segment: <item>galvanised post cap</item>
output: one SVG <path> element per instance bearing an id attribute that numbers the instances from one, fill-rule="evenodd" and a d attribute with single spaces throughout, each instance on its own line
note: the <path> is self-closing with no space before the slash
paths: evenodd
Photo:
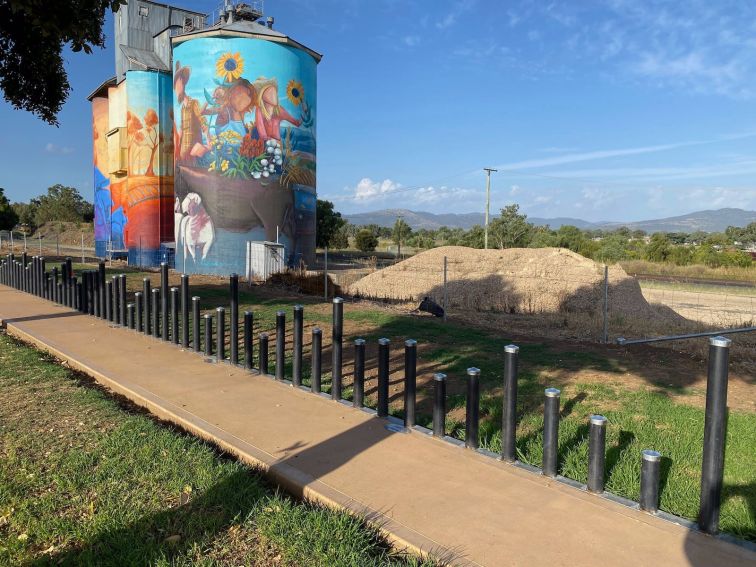
<path id="1" fill-rule="evenodd" d="M 142 297 L 142 292 L 135 292 L 135 297 Z"/>
<path id="2" fill-rule="evenodd" d="M 192 299 L 194 301 L 200 301 L 201 299 L 201 297 L 199 296 L 193 296 Z"/>
<path id="3" fill-rule="evenodd" d="M 150 280 L 150 278 L 146 277 L 144 277 L 143 280 L 143 282 L 149 282 Z"/>
<path id="4" fill-rule="evenodd" d="M 285 316 L 285 311 L 280 310 L 276 312 L 276 316 L 278 317 Z"/>
<path id="5" fill-rule="evenodd" d="M 204 318 L 207 319 L 212 319 L 213 315 L 209 313 L 205 313 L 207 314 L 204 314 Z"/>
<path id="6" fill-rule="evenodd" d="M 381 345 L 389 345 L 390 341 L 388 338 L 380 338 L 378 342 L 380 346 Z"/>
<path id="7" fill-rule="evenodd" d="M 168 266 L 167 262 L 161 262 L 160 265 L 162 269 L 162 267 L 166 267 Z"/>
<path id="8" fill-rule="evenodd" d="M 232 273 L 231 275 L 230 273 L 230 278 L 237 278 L 239 277 L 237 273 Z"/>
<path id="9" fill-rule="evenodd" d="M 364 346 L 366 341 L 364 339 L 360 338 L 359 338 L 354 341 L 355 346 Z"/>
<path id="10" fill-rule="evenodd" d="M 154 295 L 152 296 L 156 296 L 160 294 L 160 289 L 158 288 L 153 288 L 150 292 Z M 110 281 L 112 282 L 106 282 L 109 284 L 113 284 L 114 282 Z M 115 276 L 114 277 L 115 279 Z"/>
<path id="11" fill-rule="evenodd" d="M 433 379 L 436 381 L 442 382 L 446 380 L 447 379 L 447 375 L 443 373 L 435 373 Z"/>
<path id="12" fill-rule="evenodd" d="M 128 303 L 127 306 L 127 308 L 132 309 L 130 308 L 134 308 L 134 303 Z"/>
<path id="13" fill-rule="evenodd" d="M 519 346 L 512 344 L 505 346 L 504 350 L 505 350 L 506 353 L 517 354 L 519 351 Z"/>
<path id="14" fill-rule="evenodd" d="M 312 330 L 313 335 L 314 334 L 322 334 L 322 330 L 320 328 L 316 327 Z"/>
<path id="15" fill-rule="evenodd" d="M 269 336 L 268 333 L 262 333 L 258 336 L 262 339 L 266 339 L 270 337 Z"/>
<path id="16" fill-rule="evenodd" d="M 177 287 L 172 287 L 170 288 L 171 292 L 178 292 L 179 290 L 179 288 Z"/>
<path id="17" fill-rule="evenodd" d="M 334 305 L 335 304 L 338 304 L 343 303 L 343 298 L 339 297 L 335 297 L 333 300 Z"/>
<path id="18" fill-rule="evenodd" d="M 220 313 L 225 311 L 225 308 L 221 306 L 219 307 L 217 307 L 216 310 L 219 314 Z"/>
<path id="19" fill-rule="evenodd" d="M 616 339 L 616 343 L 619 345 L 624 345 L 626 341 L 626 338 L 624 337 L 619 337 Z"/>
<path id="20" fill-rule="evenodd" d="M 729 348 L 731 344 L 731 340 L 725 337 L 721 336 L 717 336 L 709 339 L 710 346 Z"/>
<path id="21" fill-rule="evenodd" d="M 560 396 L 561 392 L 560 390 L 556 388 L 551 387 L 544 390 L 544 392 L 545 396 L 548 397 L 555 398 Z"/>
<path id="22" fill-rule="evenodd" d="M 605 426 L 607 422 L 607 418 L 601 415 L 591 415 L 590 418 L 590 423 L 594 425 L 603 426 Z"/>
<path id="23" fill-rule="evenodd" d="M 654 450 L 647 449 L 642 451 L 642 459 L 646 461 L 656 462 L 660 461 L 661 457 L 660 453 Z"/>
<path id="24" fill-rule="evenodd" d="M 298 304 L 293 307 L 294 311 L 301 311 L 303 310 L 303 306 L 300 304 Z"/>
<path id="25" fill-rule="evenodd" d="M 475 367 L 471 367 L 467 369 L 467 375 L 471 377 L 476 376 L 476 377 L 480 375 L 480 369 Z"/>
<path id="26" fill-rule="evenodd" d="M 417 341 L 412 339 L 407 339 L 405 342 L 405 346 L 408 347 L 413 347 L 417 345 Z"/>

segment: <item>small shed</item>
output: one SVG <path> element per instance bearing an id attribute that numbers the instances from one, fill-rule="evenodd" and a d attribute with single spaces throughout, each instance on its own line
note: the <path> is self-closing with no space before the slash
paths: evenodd
<path id="1" fill-rule="evenodd" d="M 248 281 L 265 281 L 272 275 L 286 270 L 285 253 L 285 249 L 284 245 L 279 243 L 266 241 L 248 241 L 246 248 L 246 274 Z"/>

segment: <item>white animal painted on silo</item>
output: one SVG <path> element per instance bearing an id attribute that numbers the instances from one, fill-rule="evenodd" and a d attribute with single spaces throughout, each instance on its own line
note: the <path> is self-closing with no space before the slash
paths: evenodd
<path id="1" fill-rule="evenodd" d="M 178 197 L 175 197 L 174 214 L 174 240 L 177 250 L 181 244 L 181 238 L 182 234 L 181 227 L 184 217 L 181 207 L 181 202 Z"/>
<path id="2" fill-rule="evenodd" d="M 201 251 L 201 259 L 205 259 L 214 240 L 214 227 L 211 219 L 202 203 L 201 197 L 196 193 L 190 192 L 184 199 L 181 204 L 181 210 L 185 216 L 181 219 L 180 226 L 180 236 L 183 240 L 184 250 L 184 254 L 189 253 L 195 262 L 198 246 Z"/>

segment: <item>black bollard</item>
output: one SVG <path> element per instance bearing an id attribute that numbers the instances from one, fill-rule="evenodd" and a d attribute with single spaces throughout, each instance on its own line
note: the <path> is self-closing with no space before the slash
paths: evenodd
<path id="1" fill-rule="evenodd" d="M 151 283 L 149 278 L 143 278 L 143 285 L 144 313 L 143 317 L 144 321 L 144 335 L 152 335 L 151 303 L 152 296 L 151 291 Z"/>
<path id="2" fill-rule="evenodd" d="M 404 374 L 404 426 L 408 428 L 414 427 L 416 420 L 415 412 L 416 400 L 416 374 L 417 352 L 417 344 L 415 340 L 410 339 L 405 341 Z"/>
<path id="3" fill-rule="evenodd" d="M 60 300 L 59 288 L 58 283 L 59 285 L 59 268 L 55 265 L 52 270 L 52 276 L 53 296 L 52 298 L 54 302 L 58 304 L 62 302 Z"/>
<path id="4" fill-rule="evenodd" d="M 285 350 L 285 329 L 285 311 L 278 311 L 276 314 L 276 361 L 275 376 L 277 380 L 284 380 Z"/>
<path id="5" fill-rule="evenodd" d="M 189 349 L 189 311 L 190 307 L 189 282 L 189 276 L 185 274 L 182 274 L 181 279 L 181 316 L 182 314 L 181 328 L 182 338 L 181 342 L 183 349 Z"/>
<path id="6" fill-rule="evenodd" d="M 96 292 L 95 288 L 96 282 L 97 272 L 93 270 L 87 271 L 87 312 L 91 315 L 95 316 L 95 304 Z"/>
<path id="7" fill-rule="evenodd" d="M 106 281 L 106 299 L 105 306 L 106 316 L 106 320 L 112 323 L 114 321 L 113 302 L 113 281 Z"/>
<path id="8" fill-rule="evenodd" d="M 343 299 L 339 297 L 333 298 L 332 329 L 332 371 L 331 394 L 332 399 L 337 400 L 341 399 L 342 391 L 342 377 L 343 355 L 342 349 L 343 345 Z"/>
<path id="9" fill-rule="evenodd" d="M 196 352 L 200 352 L 200 300 L 201 300 L 199 296 L 192 296 L 192 340 L 193 350 Z"/>
<path id="10" fill-rule="evenodd" d="M 480 398 L 479 385 L 480 371 L 477 367 L 467 368 L 467 389 L 466 412 L 465 439 L 465 447 L 472 449 L 477 449 L 479 445 L 479 412 Z"/>
<path id="11" fill-rule="evenodd" d="M 76 276 L 73 279 L 74 290 L 75 288 L 74 300 L 76 304 L 75 309 L 82 313 L 84 312 L 84 300 L 83 296 L 84 289 L 82 284 Z"/>
<path id="12" fill-rule="evenodd" d="M 101 299 L 102 295 L 100 289 L 100 280 L 99 271 L 93 271 L 92 289 L 93 297 L 94 316 L 98 318 L 102 318 L 102 310 Z"/>
<path id="13" fill-rule="evenodd" d="M 518 359 L 519 347 L 515 345 L 508 345 L 505 347 L 504 372 L 504 392 L 502 426 L 502 457 L 504 461 L 513 462 L 516 460 L 516 425 L 517 421 L 516 414 L 517 392 Z"/>
<path id="14" fill-rule="evenodd" d="M 216 316 L 217 320 L 216 325 L 216 361 L 221 362 L 225 361 L 225 307 L 216 307 Z"/>
<path id="15" fill-rule="evenodd" d="M 160 288 L 153 288 L 151 291 L 152 296 L 151 300 L 152 322 L 152 335 L 156 338 L 160 337 Z"/>
<path id="16" fill-rule="evenodd" d="M 176 287 L 170 287 L 170 299 L 171 321 L 172 322 L 171 329 L 171 339 L 174 344 L 179 344 L 179 307 L 180 295 L 179 297 L 180 290 Z"/>
<path id="17" fill-rule="evenodd" d="M 119 310 L 121 314 L 121 325 L 124 326 L 126 325 L 126 314 L 127 296 L 126 277 L 123 273 L 119 277 L 119 284 L 120 288 L 119 293 L 119 297 L 120 303 Z"/>
<path id="18" fill-rule="evenodd" d="M 321 390 L 322 368 L 322 329 L 315 327 L 312 331 L 311 358 L 311 392 L 320 394 Z"/>
<path id="19" fill-rule="evenodd" d="M 605 449 L 607 420 L 604 416 L 598 415 L 592 415 L 590 418 L 589 443 L 589 457 L 588 478 L 587 487 L 590 492 L 599 493 L 604 492 Z"/>
<path id="20" fill-rule="evenodd" d="M 100 316 L 104 319 L 106 318 L 105 311 L 105 303 L 106 299 L 105 295 L 106 291 L 105 288 L 106 276 L 105 261 L 100 261 L 98 265 L 98 279 L 97 288 L 99 292 Z"/>
<path id="21" fill-rule="evenodd" d="M 71 257 L 67 257 L 65 260 L 65 267 L 66 265 L 65 273 L 65 277 L 69 283 L 72 282 L 73 276 L 72 261 Z"/>
<path id="22" fill-rule="evenodd" d="M 135 307 L 134 303 L 127 303 L 127 314 L 126 327 L 133 330 L 135 327 Z"/>
<path id="23" fill-rule="evenodd" d="M 544 404 L 543 456 L 542 459 L 542 467 L 543 475 L 551 477 L 555 477 L 558 472 L 558 441 L 560 398 L 561 390 L 554 388 L 547 388 L 544 392 L 545 397 Z"/>
<path id="24" fill-rule="evenodd" d="M 718 533 L 723 478 L 724 454 L 726 437 L 727 413 L 728 363 L 731 340 L 724 337 L 719 336 L 710 338 L 704 432 L 703 460 L 702 464 L 700 506 L 698 520 L 700 529 L 706 533 L 713 534 Z"/>
<path id="25" fill-rule="evenodd" d="M 89 312 L 88 300 L 89 298 L 89 293 L 90 271 L 83 271 L 80 275 L 81 278 L 82 292 L 81 310 L 84 314 Z"/>
<path id="26" fill-rule="evenodd" d="M 354 370 L 353 393 L 353 406 L 356 408 L 362 408 L 364 405 L 364 391 L 365 369 L 365 339 L 357 338 L 354 343 Z"/>
<path id="27" fill-rule="evenodd" d="M 142 292 L 135 292 L 135 329 L 138 333 L 142 331 L 143 323 L 142 319 L 143 315 L 143 297 Z"/>
<path id="28" fill-rule="evenodd" d="M 113 275 L 111 279 L 113 286 L 113 322 L 118 325 L 120 322 L 120 286 L 119 279 L 118 275 Z"/>
<path id="29" fill-rule="evenodd" d="M 59 281 L 56 285 L 56 303 L 60 305 L 63 305 L 63 296 L 64 294 L 63 283 Z"/>
<path id="30" fill-rule="evenodd" d="M 295 305 L 293 312 L 293 350 L 292 373 L 292 381 L 294 386 L 301 386 L 302 382 L 303 341 L 303 305 Z"/>
<path id="31" fill-rule="evenodd" d="M 161 306 L 160 310 L 162 323 L 162 326 L 160 335 L 164 341 L 169 341 L 169 290 L 168 269 L 168 265 L 165 261 L 160 264 L 161 272 L 161 285 L 160 289 L 161 293 Z"/>
<path id="32" fill-rule="evenodd" d="M 266 375 L 268 374 L 268 367 L 269 345 L 269 337 L 267 333 L 261 333 L 259 336 L 259 369 L 261 374 Z"/>
<path id="33" fill-rule="evenodd" d="M 654 514 L 658 509 L 661 455 L 658 451 L 648 450 L 642 450 L 641 477 L 640 502 L 640 509 Z"/>
<path id="34" fill-rule="evenodd" d="M 204 353 L 207 358 L 212 357 L 213 332 L 212 328 L 213 324 L 211 314 L 204 314 Z"/>
<path id="35" fill-rule="evenodd" d="M 44 277 L 45 287 L 44 285 L 45 293 L 45 299 L 51 300 L 53 295 L 52 292 L 53 287 L 52 286 L 52 280 L 50 272 L 45 272 Z"/>
<path id="36" fill-rule="evenodd" d="M 379 343 L 378 354 L 378 372 L 377 395 L 377 413 L 378 417 L 387 417 L 389 408 L 389 348 L 390 342 L 388 338 L 382 338 L 377 342 Z"/>
<path id="37" fill-rule="evenodd" d="M 434 374 L 434 397 L 433 420 L 433 436 L 443 438 L 445 435 L 446 398 L 446 374 L 440 373 Z"/>
<path id="38" fill-rule="evenodd" d="M 239 333 L 238 322 L 239 318 L 238 305 L 239 305 L 238 274 L 232 273 L 229 278 L 230 298 L 230 362 L 235 365 L 238 364 L 238 345 Z"/>
<path id="39" fill-rule="evenodd" d="M 249 311 L 244 312 L 243 334 L 244 356 L 244 367 L 249 370 L 253 368 L 253 340 L 252 336 L 253 330 L 253 313 Z"/>

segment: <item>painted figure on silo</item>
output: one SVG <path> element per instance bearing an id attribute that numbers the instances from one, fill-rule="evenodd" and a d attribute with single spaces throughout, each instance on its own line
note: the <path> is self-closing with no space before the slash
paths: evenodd
<path id="1" fill-rule="evenodd" d="M 299 263 L 304 253 L 314 252 L 315 170 L 315 125 L 305 86 L 309 80 L 314 95 L 314 62 L 312 72 L 300 60 L 303 54 L 296 50 L 262 41 L 231 38 L 199 39 L 179 45 L 175 53 L 186 65 L 176 67 L 175 92 L 177 144 L 176 181 L 176 244 L 177 262 L 184 261 L 188 271 L 203 273 L 244 273 L 246 242 L 278 239 L 285 245 L 288 264 Z M 282 96 L 279 92 L 279 80 L 288 87 Z M 206 100 L 201 108 L 197 102 L 200 97 Z"/>

